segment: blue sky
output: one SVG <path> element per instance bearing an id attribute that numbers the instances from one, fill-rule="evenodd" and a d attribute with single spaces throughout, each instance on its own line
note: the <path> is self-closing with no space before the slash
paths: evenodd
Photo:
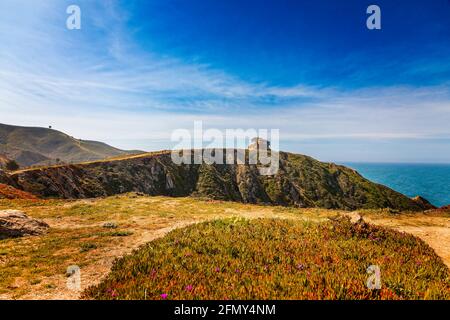
<path id="1" fill-rule="evenodd" d="M 169 148 L 171 131 L 181 128 L 192 129 L 194 121 L 202 120 L 206 128 L 280 129 L 281 149 L 307 154 L 325 161 L 450 162 L 450 2 L 446 0 L 422 1 L 317 1 L 191 0 L 127 1 L 1 0 L 0 5 L 0 122 L 20 125 L 51 126 L 80 138 L 102 140 L 123 148 L 153 150 Z M 66 30 L 66 7 L 71 4 L 79 5 L 82 12 L 82 30 Z M 371 4 L 379 4 L 382 14 L 382 30 L 366 29 L 366 8 Z"/>

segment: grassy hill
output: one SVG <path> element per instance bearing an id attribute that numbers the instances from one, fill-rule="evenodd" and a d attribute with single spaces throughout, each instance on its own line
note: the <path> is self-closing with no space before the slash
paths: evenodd
<path id="1" fill-rule="evenodd" d="M 115 148 L 101 142 L 76 139 L 59 131 L 45 128 L 33 127 L 23 127 L 0 124 L 0 154 L 15 160 L 22 166 L 44 165 L 55 164 L 58 160 L 61 162 L 70 163 L 103 159 L 116 156 L 139 152 L 137 151 L 126 151 Z"/>
<path id="2" fill-rule="evenodd" d="M 200 165 L 174 165 L 169 150 L 160 152 L 73 165 L 65 165 L 18 171 L 6 177 L 0 177 L 0 183 L 6 183 L 25 191 L 43 197 L 76 198 L 91 198 L 108 196 L 129 192 L 140 192 L 151 195 L 182 196 L 193 196 L 247 203 L 266 204 L 301 207 L 316 207 L 353 210 L 363 208 L 390 208 L 398 210 L 421 210 L 428 209 L 423 203 L 415 201 L 393 190 L 365 179 L 354 170 L 331 163 L 324 163 L 307 156 L 289 153 L 280 152 L 280 168 L 277 174 L 273 176 L 260 175 L 257 165 L 239 165 L 235 164 L 219 165 L 208 165 L 204 163 Z"/>

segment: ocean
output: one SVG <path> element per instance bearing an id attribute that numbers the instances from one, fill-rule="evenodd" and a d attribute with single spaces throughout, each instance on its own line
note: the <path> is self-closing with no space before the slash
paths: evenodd
<path id="1" fill-rule="evenodd" d="M 344 165 L 352 168 L 356 170 L 362 175 L 371 181 L 379 183 L 389 187 L 410 197 L 419 195 L 425 198 L 433 204 L 438 207 L 450 204 L 450 164 L 408 164 L 374 163 L 341 163 Z"/>

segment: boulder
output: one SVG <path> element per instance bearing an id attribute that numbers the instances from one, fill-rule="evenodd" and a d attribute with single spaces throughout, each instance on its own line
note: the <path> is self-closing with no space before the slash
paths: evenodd
<path id="1" fill-rule="evenodd" d="M 111 229 L 115 229 L 119 227 L 118 226 L 116 223 L 112 222 L 107 222 L 103 224 L 103 228 Z"/>
<path id="2" fill-rule="evenodd" d="M 11 238 L 26 236 L 36 235 L 40 235 L 46 232 L 49 227 L 49 225 L 42 221 L 28 217 L 26 214 L 21 211 L 15 210 L 0 210 L 0 239 Z"/>
<path id="3" fill-rule="evenodd" d="M 350 218 L 350 222 L 353 224 L 357 224 L 364 223 L 364 220 L 362 216 L 357 212 L 351 212 L 346 215 Z"/>

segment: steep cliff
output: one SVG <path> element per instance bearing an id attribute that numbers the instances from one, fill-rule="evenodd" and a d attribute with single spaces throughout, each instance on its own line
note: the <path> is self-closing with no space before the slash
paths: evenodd
<path id="1" fill-rule="evenodd" d="M 215 199 L 236 201 L 248 203 L 262 203 L 289 206 L 347 209 L 372 208 L 390 208 L 402 210 L 420 210 L 425 209 L 421 204 L 412 200 L 407 197 L 384 186 L 370 182 L 352 169 L 330 163 L 323 163 L 307 156 L 280 152 L 280 168 L 274 176 L 261 176 L 257 165 L 205 165 L 174 165 L 169 152 L 161 152 L 126 158 L 121 160 L 100 161 L 86 164 L 68 165 L 21 171 L 15 173 L 3 179 L 3 183 L 8 183 L 19 189 L 43 197 L 80 198 L 99 197 L 134 191 L 152 195 L 185 196 L 190 195 Z"/>

